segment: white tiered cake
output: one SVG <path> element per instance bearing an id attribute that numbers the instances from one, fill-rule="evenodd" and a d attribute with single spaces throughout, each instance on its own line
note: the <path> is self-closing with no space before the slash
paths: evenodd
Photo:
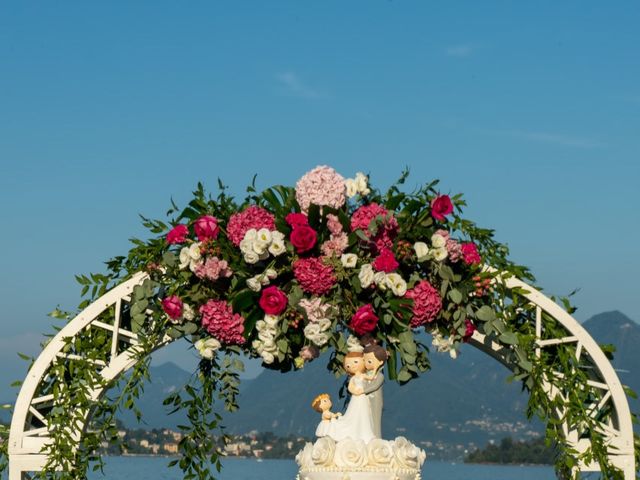
<path id="1" fill-rule="evenodd" d="M 302 451 L 295 457 L 300 468 L 297 480 L 420 480 L 420 469 L 426 457 L 426 453 L 403 437 L 397 437 L 393 442 L 376 438 L 367 443 L 349 438 L 336 442 L 329 437 L 321 437 L 314 443 L 307 443 Z"/>

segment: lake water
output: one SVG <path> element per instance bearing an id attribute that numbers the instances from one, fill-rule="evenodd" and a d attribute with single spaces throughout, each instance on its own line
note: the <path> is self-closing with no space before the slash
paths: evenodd
<path id="1" fill-rule="evenodd" d="M 425 480 L 435 479 L 442 480 L 555 480 L 553 468 L 548 466 L 499 466 L 456 464 L 434 461 L 427 461 L 421 477 Z M 90 474 L 88 478 L 94 480 L 105 478 L 112 480 L 176 480 L 182 479 L 181 472 L 178 468 L 168 468 L 167 464 L 171 459 L 155 457 L 109 457 L 106 462 L 105 476 L 96 473 Z M 295 480 L 298 468 L 294 460 L 266 460 L 259 462 L 253 459 L 226 458 L 223 462 L 223 470 L 215 476 L 220 480 Z"/>

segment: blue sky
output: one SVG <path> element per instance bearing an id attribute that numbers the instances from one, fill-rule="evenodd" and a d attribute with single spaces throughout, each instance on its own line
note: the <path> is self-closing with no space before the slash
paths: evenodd
<path id="1" fill-rule="evenodd" d="M 511 245 L 513 259 L 530 266 L 548 293 L 565 294 L 577 288 L 578 320 L 616 308 L 636 320 L 639 221 L 640 85 L 639 36 L 640 6 L 637 2 L 433 2 L 376 0 L 305 2 L 1 2 L 0 7 L 0 194 L 4 229 L 0 236 L 2 327 L 0 358 L 7 367 L 0 382 L 22 375 L 15 351 L 36 352 L 39 333 L 50 329 L 46 313 L 58 305 L 71 310 L 80 298 L 73 274 L 102 270 L 102 261 L 127 250 L 129 236 L 144 235 L 136 215 L 162 216 L 171 197 L 183 204 L 198 180 L 214 188 L 218 176 L 240 194 L 255 172 L 260 186 L 293 182 L 316 164 L 330 164 L 346 176 L 365 170 L 377 185 L 386 186 L 406 166 L 411 167 L 410 185 L 440 177 L 444 192 L 465 192 L 469 205 L 467 216 L 496 230 L 498 239 Z M 188 365 L 192 360 L 174 348 L 158 355 Z"/>

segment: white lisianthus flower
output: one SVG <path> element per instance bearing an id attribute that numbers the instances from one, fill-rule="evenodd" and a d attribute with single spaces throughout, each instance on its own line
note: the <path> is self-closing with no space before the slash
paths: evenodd
<path id="1" fill-rule="evenodd" d="M 350 198 L 354 197 L 358 192 L 356 181 L 353 179 L 346 179 L 345 182 L 346 191 L 346 195 Z"/>
<path id="2" fill-rule="evenodd" d="M 399 274 L 395 273 L 390 273 L 386 275 L 385 284 L 391 289 L 394 294 L 399 297 L 404 296 L 407 290 L 407 283 Z"/>
<path id="3" fill-rule="evenodd" d="M 258 230 L 256 240 L 262 243 L 269 244 L 270 244 L 272 240 L 272 236 L 271 232 L 267 229 L 265 228 L 261 228 L 263 229 Z"/>
<path id="4" fill-rule="evenodd" d="M 286 247 L 284 241 L 282 240 L 275 240 L 269 245 L 268 250 L 271 254 L 275 256 L 279 256 L 280 255 L 286 251 Z"/>
<path id="5" fill-rule="evenodd" d="M 259 255 L 254 252 L 245 252 L 243 256 L 246 263 L 250 264 L 254 264 L 258 262 L 260 259 Z"/>
<path id="6" fill-rule="evenodd" d="M 259 255 L 262 255 L 267 252 L 267 250 L 270 244 L 268 243 L 262 242 L 261 240 L 257 239 L 252 242 L 252 251 Z"/>
<path id="7" fill-rule="evenodd" d="M 360 342 L 358 338 L 353 335 L 349 335 L 349 336 L 347 340 L 347 351 L 350 352 L 362 352 L 364 348 Z"/>
<path id="8" fill-rule="evenodd" d="M 424 242 L 416 242 L 414 245 L 414 250 L 416 254 L 418 262 L 422 262 L 428 258 L 429 250 L 428 245 Z"/>
<path id="9" fill-rule="evenodd" d="M 357 264 L 357 260 L 358 258 L 356 254 L 351 253 L 341 254 L 341 261 L 342 265 L 346 268 L 355 268 Z"/>
<path id="10" fill-rule="evenodd" d="M 272 242 L 280 241 L 284 241 L 285 237 L 285 234 L 279 231 L 274 230 L 274 231 L 269 232 L 271 233 Z"/>
<path id="11" fill-rule="evenodd" d="M 179 265 L 179 269 L 182 270 L 189 266 L 191 262 L 191 257 L 189 251 L 189 247 L 183 247 L 180 252 L 179 257 L 180 264 Z"/>
<path id="12" fill-rule="evenodd" d="M 369 287 L 373 283 L 375 274 L 373 268 L 371 264 L 365 264 L 361 266 L 360 271 L 358 277 L 360 281 L 362 287 L 365 288 Z"/>
<path id="13" fill-rule="evenodd" d="M 189 304 L 183 303 L 183 318 L 188 321 L 190 321 L 194 320 L 195 316 L 195 312 L 193 309 Z"/>
<path id="14" fill-rule="evenodd" d="M 215 352 L 221 347 L 221 343 L 216 339 L 212 337 L 205 339 L 200 339 L 196 341 L 194 345 L 200 356 L 206 359 L 211 360 L 215 354 Z"/>
<path id="15" fill-rule="evenodd" d="M 275 357 L 274 354 L 268 351 L 265 350 L 260 353 L 260 355 L 263 359 L 263 363 L 267 364 L 271 364 L 275 361 Z"/>
<path id="16" fill-rule="evenodd" d="M 269 285 L 270 281 L 269 277 L 264 273 L 260 275 L 255 276 L 257 277 L 256 278 L 261 284 L 263 286 Z"/>
<path id="17" fill-rule="evenodd" d="M 267 314 L 266 314 L 264 318 L 264 321 L 266 325 L 267 326 L 275 329 L 277 327 L 279 319 L 278 316 Z"/>
<path id="18" fill-rule="evenodd" d="M 259 292 L 261 290 L 262 286 L 262 285 L 257 276 L 256 276 L 249 278 L 246 282 L 247 287 L 251 290 L 255 292 Z"/>
<path id="19" fill-rule="evenodd" d="M 357 192 L 364 196 L 369 194 L 370 190 L 368 187 L 368 177 L 361 172 L 357 172 L 355 177 L 355 181 Z"/>
<path id="20" fill-rule="evenodd" d="M 446 248 L 442 247 L 440 248 L 436 248 L 431 250 L 431 254 L 432 254 L 435 260 L 440 262 L 445 260 L 448 256 L 448 252 Z"/>
<path id="21" fill-rule="evenodd" d="M 387 274 L 384 272 L 376 272 L 374 275 L 374 281 L 377 287 L 383 291 L 387 289 L 386 278 Z"/>
<path id="22" fill-rule="evenodd" d="M 274 339 L 272 335 L 271 337 L 263 339 L 261 339 L 263 343 L 263 350 L 265 351 L 274 352 L 277 348 L 277 347 Z M 260 335 L 265 334 L 268 332 L 261 332 Z"/>
<path id="23" fill-rule="evenodd" d="M 277 278 L 278 275 L 276 270 L 271 268 L 267 269 L 266 269 L 264 273 L 268 279 L 272 280 L 276 278 Z"/>
<path id="24" fill-rule="evenodd" d="M 254 350 L 259 351 L 262 349 L 263 343 L 259 340 L 257 339 L 253 341 L 251 345 Z"/>
<path id="25" fill-rule="evenodd" d="M 258 233 L 256 229 L 252 228 L 251 227 L 245 234 L 244 239 L 249 240 L 247 241 L 253 242 L 258 237 Z"/>
<path id="26" fill-rule="evenodd" d="M 245 238 L 240 242 L 239 247 L 242 253 L 253 252 L 253 248 L 252 247 L 253 241 L 249 239 Z"/>
<path id="27" fill-rule="evenodd" d="M 435 248 L 442 248 L 446 246 L 446 238 L 436 233 L 432 235 L 431 240 L 432 246 Z"/>
<path id="28" fill-rule="evenodd" d="M 304 334 L 306 338 L 315 344 L 320 347 L 327 343 L 329 338 L 327 334 L 322 332 L 322 327 L 317 323 L 313 322 L 308 324 L 307 324 L 304 330 Z"/>
<path id="29" fill-rule="evenodd" d="M 317 322 L 320 327 L 321 330 L 324 331 L 328 330 L 331 327 L 332 323 L 330 319 L 326 318 L 322 318 L 317 321 Z"/>

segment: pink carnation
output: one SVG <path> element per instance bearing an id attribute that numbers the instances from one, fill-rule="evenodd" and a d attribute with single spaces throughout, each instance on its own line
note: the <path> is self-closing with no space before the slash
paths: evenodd
<path id="1" fill-rule="evenodd" d="M 340 257 L 346 249 L 348 245 L 348 236 L 343 232 L 336 235 L 331 235 L 330 239 L 324 242 L 321 246 L 322 253 L 326 256 L 331 256 Z"/>
<path id="2" fill-rule="evenodd" d="M 316 295 L 323 295 L 327 293 L 337 281 L 332 267 L 323 263 L 322 258 L 312 257 L 307 258 L 299 258 L 293 265 L 294 275 L 303 290 Z"/>
<path id="3" fill-rule="evenodd" d="M 318 322 L 323 319 L 326 319 L 332 316 L 334 308 L 331 304 L 323 302 L 321 298 L 317 297 L 312 299 L 308 299 L 304 298 L 300 300 L 298 305 L 305 311 L 309 322 Z"/>
<path id="4" fill-rule="evenodd" d="M 167 244 L 179 244 L 185 242 L 189 233 L 187 226 L 182 224 L 178 224 L 169 231 L 166 237 Z"/>
<path id="5" fill-rule="evenodd" d="M 437 290 L 426 280 L 422 280 L 412 289 L 406 292 L 405 297 L 413 300 L 412 318 L 410 324 L 412 328 L 417 328 L 435 320 L 442 307 L 442 300 Z"/>
<path id="6" fill-rule="evenodd" d="M 205 330 L 221 342 L 225 344 L 241 344 L 245 343 L 245 339 L 242 334 L 244 330 L 244 318 L 238 314 L 234 314 L 231 306 L 226 301 L 208 300 L 199 310 L 202 316 L 202 325 Z"/>
<path id="7" fill-rule="evenodd" d="M 462 257 L 462 248 L 460 243 L 454 239 L 448 238 L 446 242 L 446 247 L 448 254 L 449 260 L 453 263 L 458 262 Z"/>
<path id="8" fill-rule="evenodd" d="M 205 278 L 214 281 L 222 277 L 230 277 L 233 272 L 229 267 L 227 261 L 218 259 L 217 257 L 210 257 L 203 262 L 199 262 L 195 267 L 194 273 L 198 278 L 205 279 Z"/>
<path id="9" fill-rule="evenodd" d="M 472 242 L 466 242 L 461 245 L 461 251 L 463 258 L 464 262 L 469 265 L 482 263 L 481 257 L 477 249 L 476 245 Z"/>
<path id="10" fill-rule="evenodd" d="M 227 234 L 230 240 L 237 246 L 239 246 L 247 231 L 253 228 L 257 230 L 264 228 L 270 230 L 275 230 L 275 219 L 273 215 L 265 209 L 252 205 L 243 211 L 230 216 L 227 228 Z"/>
<path id="11" fill-rule="evenodd" d="M 393 242 L 398 230 L 398 222 L 392 215 L 388 215 L 388 211 L 383 207 L 376 203 L 372 203 L 364 206 L 357 209 L 352 216 L 351 221 L 351 230 L 354 231 L 358 229 L 362 230 L 376 245 L 378 249 L 393 247 Z M 385 217 L 384 225 L 379 225 L 376 235 L 372 236 L 369 230 L 369 226 L 372 220 L 379 216 Z"/>
<path id="12" fill-rule="evenodd" d="M 332 235 L 338 235 L 343 232 L 343 227 L 339 219 L 336 215 L 332 214 L 327 214 L 327 227 Z"/>
<path id="13" fill-rule="evenodd" d="M 395 258 L 392 251 L 383 247 L 373 263 L 374 270 L 388 273 L 392 272 L 398 268 L 399 264 Z"/>
<path id="14" fill-rule="evenodd" d="M 307 212 L 311 204 L 322 206 L 328 206 L 337 209 L 343 206 L 346 200 L 344 178 L 333 169 L 327 166 L 318 166 L 303 176 L 296 184 L 296 198 L 303 212 Z"/>

